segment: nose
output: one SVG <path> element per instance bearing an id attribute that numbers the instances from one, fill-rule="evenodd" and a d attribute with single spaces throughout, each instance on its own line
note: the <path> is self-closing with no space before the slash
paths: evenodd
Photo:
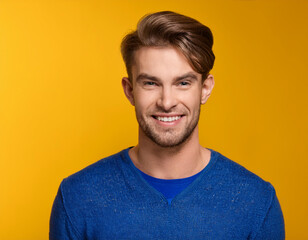
<path id="1" fill-rule="evenodd" d="M 169 111 L 174 107 L 176 106 L 178 102 L 175 92 L 172 91 L 172 87 L 163 87 L 161 90 L 160 95 L 157 102 L 158 107 L 165 111 Z"/>

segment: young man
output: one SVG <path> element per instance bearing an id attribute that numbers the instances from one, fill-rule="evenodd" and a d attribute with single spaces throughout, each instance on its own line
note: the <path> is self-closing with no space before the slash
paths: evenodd
<path id="1" fill-rule="evenodd" d="M 284 223 L 282 213 L 273 187 L 252 173 L 213 150 L 200 147 L 198 136 L 198 123 L 200 111 L 200 105 L 206 103 L 214 86 L 213 76 L 209 73 L 213 66 L 215 57 L 212 51 L 213 39 L 210 29 L 193 19 L 173 12 L 158 12 L 145 17 L 139 22 L 137 30 L 127 35 L 122 42 L 122 53 L 129 75 L 121 80 L 126 97 L 134 107 L 139 125 L 139 139 L 137 145 L 102 160 L 67 178 L 62 182 L 53 206 L 50 223 L 50 239 L 229 239 L 270 239 L 277 240 L 284 239 Z"/>

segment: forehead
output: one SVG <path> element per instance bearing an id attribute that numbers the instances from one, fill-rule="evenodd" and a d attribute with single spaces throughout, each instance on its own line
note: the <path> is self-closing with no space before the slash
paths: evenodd
<path id="1" fill-rule="evenodd" d="M 157 77 L 163 79 L 171 79 L 184 74 L 188 72 L 192 72 L 201 77 L 201 74 L 199 74 L 194 71 L 185 57 L 179 50 L 173 47 L 143 47 L 135 52 L 134 57 L 134 63 L 132 67 L 132 74 L 134 79 L 140 74 L 149 74 Z"/>

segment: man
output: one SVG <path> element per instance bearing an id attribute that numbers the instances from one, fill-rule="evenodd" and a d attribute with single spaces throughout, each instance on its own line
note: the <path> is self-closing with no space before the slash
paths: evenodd
<path id="1" fill-rule="evenodd" d="M 158 12 L 144 17 L 139 23 L 136 31 L 129 34 L 123 39 L 121 48 L 128 75 L 121 80 L 126 97 L 134 107 L 139 125 L 139 135 L 138 144 L 100 161 L 67 178 L 62 182 L 53 206 L 50 223 L 50 239 L 229 239 L 273 239 L 277 240 L 284 239 L 284 223 L 282 213 L 273 187 L 252 173 L 213 150 L 200 147 L 198 136 L 198 123 L 200 111 L 200 105 L 206 103 L 214 86 L 213 76 L 209 73 L 213 66 L 215 57 L 212 51 L 213 39 L 210 29 L 193 19 L 173 12 Z"/>

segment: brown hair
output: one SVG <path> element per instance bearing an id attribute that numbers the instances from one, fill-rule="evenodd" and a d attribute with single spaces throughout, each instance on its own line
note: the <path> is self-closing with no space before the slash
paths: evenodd
<path id="1" fill-rule="evenodd" d="M 124 37 L 121 44 L 121 51 L 123 59 L 125 63 L 129 79 L 132 81 L 132 76 L 131 69 L 133 64 L 135 51 L 143 47 L 167 46 L 171 46 L 179 49 L 186 58 L 193 69 L 198 73 L 202 74 L 202 78 L 204 81 L 212 68 L 213 68 L 215 56 L 212 50 L 213 42 L 213 36 L 210 29 L 196 20 L 192 18 L 170 11 L 163 11 L 147 15 L 146 15 L 138 22 L 137 29 Z"/>

